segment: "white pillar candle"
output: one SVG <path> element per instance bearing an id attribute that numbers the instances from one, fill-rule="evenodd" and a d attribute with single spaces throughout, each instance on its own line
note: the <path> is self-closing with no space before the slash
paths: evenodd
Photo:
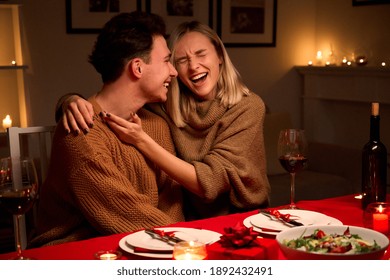
<path id="1" fill-rule="evenodd" d="M 5 130 L 10 127 L 12 126 L 12 118 L 11 120 L 10 115 L 6 115 L 6 116 L 3 120 L 3 127 Z"/>

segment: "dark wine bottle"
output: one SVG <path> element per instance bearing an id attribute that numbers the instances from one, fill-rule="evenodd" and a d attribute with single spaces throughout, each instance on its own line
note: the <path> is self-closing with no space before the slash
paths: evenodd
<path id="1" fill-rule="evenodd" d="M 364 145 L 362 153 L 362 208 L 365 209 L 369 203 L 376 202 L 386 202 L 387 166 L 387 151 L 385 145 L 380 140 L 380 126 L 379 103 L 372 103 L 371 106 L 370 129 L 370 138 L 368 143 Z"/>

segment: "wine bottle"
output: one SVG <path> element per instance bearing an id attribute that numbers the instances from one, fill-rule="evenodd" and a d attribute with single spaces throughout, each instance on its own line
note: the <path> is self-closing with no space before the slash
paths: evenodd
<path id="1" fill-rule="evenodd" d="M 364 145 L 362 153 L 362 208 L 365 209 L 368 204 L 374 202 L 386 202 L 387 166 L 387 151 L 385 145 L 380 140 L 380 126 L 379 103 L 371 103 L 370 130 L 370 138 L 368 143 Z"/>

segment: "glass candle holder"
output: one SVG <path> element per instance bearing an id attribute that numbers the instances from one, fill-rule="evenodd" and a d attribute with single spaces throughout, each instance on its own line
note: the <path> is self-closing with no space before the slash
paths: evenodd
<path id="1" fill-rule="evenodd" d="M 121 258 L 122 254 L 121 252 L 114 250 L 102 250 L 95 253 L 95 258 L 99 260 L 116 260 Z"/>
<path id="2" fill-rule="evenodd" d="M 177 243 L 174 245 L 173 254 L 173 259 L 178 260 L 202 260 L 206 258 L 207 256 L 207 252 L 205 244 L 201 243 L 202 242 L 190 241 L 185 241 Z"/>
<path id="3" fill-rule="evenodd" d="M 386 235 L 390 235 L 390 203 L 382 202 L 373 202 L 375 203 L 370 203 L 367 207 L 364 212 L 363 217 L 364 226 L 382 233 Z"/>

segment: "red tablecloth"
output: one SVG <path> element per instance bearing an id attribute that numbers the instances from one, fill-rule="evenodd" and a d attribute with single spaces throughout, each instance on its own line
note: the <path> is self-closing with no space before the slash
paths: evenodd
<path id="1" fill-rule="evenodd" d="M 26 250 L 24 254 L 39 260 L 83 260 L 94 259 L 94 253 L 100 250 L 120 250 L 118 244 L 121 238 L 130 233 L 123 233 L 101 237 L 75 242 L 71 242 L 64 244 Z M 331 216 L 340 220 L 346 225 L 363 226 L 361 202 L 352 195 L 320 200 L 302 201 L 297 203 L 299 208 L 319 212 Z M 245 218 L 249 216 L 257 213 L 257 211 L 251 211 L 249 212 L 229 215 L 194 221 L 177 223 L 170 226 L 199 228 L 211 230 L 224 234 L 224 228 L 229 227 L 233 227 L 238 223 L 242 223 Z M 144 259 L 141 257 L 124 253 L 121 259 Z M 0 259 L 9 259 L 15 254 L 13 252 L 0 255 Z M 275 246 L 278 251 L 276 259 L 285 259 L 279 248 Z M 384 258 L 390 258 L 389 250 Z M 275 240 L 266 242 L 277 242 Z"/>

